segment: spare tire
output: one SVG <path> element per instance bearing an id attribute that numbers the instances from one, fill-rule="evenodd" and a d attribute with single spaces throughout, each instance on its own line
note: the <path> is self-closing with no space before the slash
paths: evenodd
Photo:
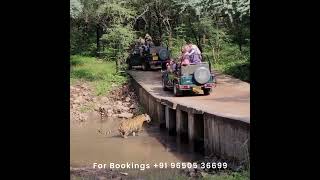
<path id="1" fill-rule="evenodd" d="M 210 75 L 211 77 L 210 71 L 206 68 L 204 67 L 200 67 L 196 69 L 194 73 L 194 78 L 196 82 L 200 84 L 204 84 L 208 82 L 210 79 Z"/>
<path id="2" fill-rule="evenodd" d="M 167 49 L 165 48 L 160 48 L 158 54 L 159 54 L 159 58 L 162 60 L 164 60 L 168 59 L 169 55 L 169 53 Z"/>

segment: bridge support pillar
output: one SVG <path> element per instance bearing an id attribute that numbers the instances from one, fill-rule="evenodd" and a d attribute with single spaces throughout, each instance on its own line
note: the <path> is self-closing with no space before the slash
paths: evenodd
<path id="1" fill-rule="evenodd" d="M 182 119 L 181 120 L 182 116 L 182 111 L 178 109 L 176 109 L 176 132 L 179 137 L 181 134 L 181 125 L 182 121 L 181 123 Z"/>
<path id="2" fill-rule="evenodd" d="M 169 129 L 169 107 L 167 106 L 165 106 L 165 117 L 166 129 Z"/>
<path id="3" fill-rule="evenodd" d="M 163 105 L 159 102 L 157 104 L 157 116 L 159 120 L 160 128 L 165 128 L 166 126 L 165 110 L 165 106 Z"/>
<path id="4" fill-rule="evenodd" d="M 176 135 L 176 111 L 172 109 L 167 106 L 165 108 L 165 112 L 166 126 L 167 130 L 168 128 L 169 134 L 170 135 Z"/>
<path id="5" fill-rule="evenodd" d="M 194 152 L 194 141 L 195 137 L 194 124 L 194 114 L 190 112 L 188 112 L 188 136 L 189 144 L 189 148 L 191 152 Z"/>

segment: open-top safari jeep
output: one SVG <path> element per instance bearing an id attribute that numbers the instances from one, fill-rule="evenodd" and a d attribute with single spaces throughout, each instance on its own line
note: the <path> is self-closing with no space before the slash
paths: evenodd
<path id="1" fill-rule="evenodd" d="M 152 69 L 162 68 L 163 69 L 170 58 L 170 54 L 168 48 L 167 48 L 163 46 L 152 46 L 145 49 L 146 46 L 136 45 L 136 46 L 132 54 L 128 57 L 127 62 L 130 70 L 134 66 L 141 66 L 144 71 Z M 140 54 L 140 49 L 142 50 Z"/>
<path id="2" fill-rule="evenodd" d="M 186 92 L 191 92 L 195 91 L 202 90 L 204 95 L 209 95 L 215 85 L 216 81 L 213 72 L 211 72 L 211 64 L 210 64 L 206 62 L 201 62 L 203 63 L 195 64 L 183 65 L 179 67 L 179 64 L 173 72 L 164 71 L 162 75 L 162 85 L 164 90 L 173 90 L 175 96 L 181 96 Z"/>

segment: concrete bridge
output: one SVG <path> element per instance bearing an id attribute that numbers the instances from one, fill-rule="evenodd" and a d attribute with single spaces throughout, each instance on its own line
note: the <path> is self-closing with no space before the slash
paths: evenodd
<path id="1" fill-rule="evenodd" d="M 250 141 L 250 85 L 244 82 L 226 75 L 216 72 L 217 82 L 217 86 L 209 96 L 200 95 L 183 97 L 174 97 L 173 92 L 162 91 L 161 78 L 161 72 L 157 71 L 136 71 L 132 70 L 127 72 L 132 78 L 132 83 L 138 96 L 142 105 L 153 120 L 159 121 L 161 127 L 168 128 L 169 134 L 176 135 L 182 139 L 188 141 L 191 150 L 200 150 L 206 155 L 215 155 L 225 159 L 241 161 L 245 160 L 249 157 Z"/>

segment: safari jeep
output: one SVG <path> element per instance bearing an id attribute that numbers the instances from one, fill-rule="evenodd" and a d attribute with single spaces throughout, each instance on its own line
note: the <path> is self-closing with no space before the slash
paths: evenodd
<path id="1" fill-rule="evenodd" d="M 169 58 L 169 51 L 166 47 L 160 46 L 154 46 L 152 47 L 151 47 L 147 50 L 143 50 L 142 55 L 140 55 L 139 48 L 140 47 L 136 47 L 134 51 L 129 57 L 127 60 L 128 66 L 129 64 L 129 69 L 132 69 L 133 66 L 141 66 L 144 71 L 152 69 L 162 68 L 162 70 L 165 66 L 166 62 L 168 62 Z"/>
<path id="2" fill-rule="evenodd" d="M 164 71 L 162 75 L 162 84 L 163 88 L 165 91 L 169 90 L 173 90 L 174 95 L 177 96 L 181 96 L 185 94 L 186 92 L 203 91 L 204 96 L 205 95 L 209 95 L 212 90 L 213 87 L 215 87 L 216 82 L 214 74 L 211 71 L 211 67 L 207 62 L 203 62 L 199 64 L 192 64 L 186 65 L 176 69 L 176 71 L 172 72 L 170 72 Z"/>

